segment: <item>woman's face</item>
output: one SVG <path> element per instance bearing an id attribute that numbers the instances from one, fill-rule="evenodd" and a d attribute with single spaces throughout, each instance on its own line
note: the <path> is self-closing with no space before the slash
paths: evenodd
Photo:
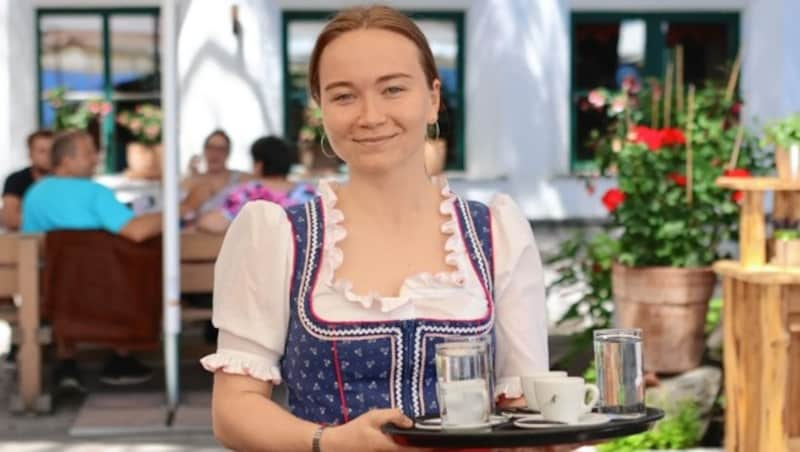
<path id="1" fill-rule="evenodd" d="M 422 165 L 427 124 L 436 122 L 439 105 L 440 82 L 436 80 L 432 88 L 428 86 L 420 60 L 419 52 L 412 41 L 399 34 L 379 29 L 365 29 L 345 33 L 328 44 L 322 54 L 319 62 L 320 101 L 327 140 L 342 160 L 353 170 L 380 172 L 390 170 L 417 157 Z"/>
<path id="2" fill-rule="evenodd" d="M 227 140 L 222 136 L 218 134 L 214 134 L 208 141 L 204 150 L 204 156 L 206 161 L 208 173 L 218 173 L 224 171 L 226 168 L 226 161 L 230 150 Z"/>

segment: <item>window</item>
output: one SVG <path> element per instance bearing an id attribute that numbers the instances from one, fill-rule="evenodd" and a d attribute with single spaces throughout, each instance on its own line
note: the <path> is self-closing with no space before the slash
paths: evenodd
<path id="1" fill-rule="evenodd" d="M 739 17 L 737 13 L 581 13 L 572 13 L 572 86 L 571 90 L 572 130 L 571 162 L 573 171 L 580 172 L 593 168 L 592 154 L 585 144 L 591 130 L 602 126 L 606 119 L 604 114 L 587 107 L 587 95 L 592 88 L 603 87 L 617 91 L 624 76 L 655 77 L 663 79 L 670 54 L 677 45 L 682 45 L 684 54 L 684 82 L 698 84 L 710 79 L 725 82 L 730 67 L 739 47 Z"/>
<path id="2" fill-rule="evenodd" d="M 112 112 L 99 123 L 90 124 L 89 131 L 106 151 L 105 170 L 113 173 L 126 167 L 124 147 L 131 138 L 124 129 L 117 128 L 114 120 L 115 112 L 133 108 L 142 103 L 160 104 L 159 9 L 119 8 L 114 9 L 41 9 L 37 11 L 38 87 L 39 123 L 41 127 L 51 127 L 54 120 L 54 112 L 46 100 L 46 92 L 61 86 L 67 90 L 66 102 L 77 102 L 90 99 L 102 99 L 112 104 Z"/>
<path id="3" fill-rule="evenodd" d="M 433 51 L 442 84 L 442 96 L 443 110 L 439 114 L 440 136 L 445 139 L 447 148 L 446 169 L 453 170 L 464 170 L 464 104 L 463 100 L 464 54 L 464 41 L 463 12 L 427 12 L 409 13 L 426 36 Z M 283 16 L 284 96 L 285 135 L 289 140 L 298 141 L 299 133 L 304 120 L 304 113 L 309 101 L 306 82 L 310 55 L 317 37 L 333 12 L 284 11 Z"/>

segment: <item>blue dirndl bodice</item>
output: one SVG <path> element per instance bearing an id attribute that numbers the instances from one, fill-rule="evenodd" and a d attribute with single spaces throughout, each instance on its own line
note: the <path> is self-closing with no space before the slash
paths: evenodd
<path id="1" fill-rule="evenodd" d="M 471 263 L 485 291 L 488 308 L 486 317 L 475 320 L 443 320 L 415 319 L 375 322 L 328 322 L 316 316 L 312 308 L 312 294 L 318 278 L 323 256 L 325 213 L 321 198 L 317 197 L 304 204 L 290 207 L 286 210 L 294 233 L 294 261 L 290 292 L 290 316 L 285 350 L 281 363 L 281 373 L 289 391 L 289 407 L 293 414 L 308 421 L 329 424 L 341 424 L 373 408 L 398 407 L 409 417 L 438 413 L 436 394 L 435 345 L 448 336 L 485 334 L 491 332 L 494 318 L 493 293 L 493 257 L 489 208 L 482 203 L 453 199 L 456 215 Z"/>

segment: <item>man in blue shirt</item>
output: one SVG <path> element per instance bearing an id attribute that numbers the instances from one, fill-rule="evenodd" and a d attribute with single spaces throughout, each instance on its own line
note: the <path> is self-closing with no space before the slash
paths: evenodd
<path id="1" fill-rule="evenodd" d="M 136 217 L 128 207 L 118 201 L 110 189 L 90 179 L 98 162 L 98 153 L 91 137 L 84 131 L 71 131 L 57 136 L 53 143 L 51 154 L 53 171 L 51 176 L 44 177 L 30 188 L 23 199 L 22 218 L 22 231 L 27 233 L 44 232 L 60 229 L 102 229 L 136 242 L 140 242 L 160 234 L 162 224 L 160 212 Z M 137 360 L 125 350 L 117 349 L 105 364 L 100 380 L 110 384 L 134 384 L 146 381 L 152 376 L 152 371 Z M 81 378 L 74 358 L 75 350 L 74 344 L 58 343 L 56 349 L 60 361 L 56 371 L 56 381 L 60 388 L 82 390 Z"/>

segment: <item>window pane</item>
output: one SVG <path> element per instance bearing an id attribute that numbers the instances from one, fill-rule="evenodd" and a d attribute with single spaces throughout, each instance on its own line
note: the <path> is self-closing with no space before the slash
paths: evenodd
<path id="1" fill-rule="evenodd" d="M 618 88 L 617 78 L 627 72 L 635 72 L 644 65 L 644 43 L 639 36 L 622 35 L 622 21 L 607 23 L 576 23 L 574 41 L 575 79 L 576 89 L 573 99 L 573 108 L 577 108 L 575 115 L 576 126 L 575 160 L 580 161 L 593 160 L 593 153 L 586 145 L 592 130 L 605 128 L 607 121 L 606 113 L 589 107 L 587 96 L 591 89 L 603 87 L 613 90 Z M 625 55 L 624 64 L 621 55 Z"/>
<path id="2" fill-rule="evenodd" d="M 109 18 L 110 36 L 111 79 L 113 88 L 112 95 L 115 113 L 134 110 L 137 106 L 145 103 L 160 104 L 160 79 L 158 45 L 158 16 L 150 14 L 134 15 L 126 14 L 124 15 L 113 15 Z M 115 127 L 112 141 L 109 152 L 114 152 L 113 171 L 120 171 L 127 167 L 125 148 L 135 138 L 125 127 Z"/>
<path id="3" fill-rule="evenodd" d="M 643 78 L 652 76 L 662 79 L 667 61 L 674 60 L 674 48 L 679 44 L 683 46 L 684 60 L 684 84 L 701 84 L 707 80 L 725 81 L 730 63 L 734 56 L 732 52 L 738 44 L 734 40 L 735 26 L 723 15 L 708 14 L 698 19 L 698 15 L 674 15 L 644 14 L 627 18 L 604 17 L 590 18 L 579 14 L 574 26 L 573 44 L 574 72 L 573 106 L 574 116 L 574 157 L 576 161 L 591 161 L 594 153 L 586 146 L 591 130 L 602 128 L 608 123 L 606 113 L 589 107 L 587 96 L 590 90 L 601 87 L 619 91 L 624 78 L 635 77 L 641 82 Z"/>
<path id="4" fill-rule="evenodd" d="M 111 51 L 111 78 L 114 89 L 114 98 L 136 98 L 146 100 L 156 100 L 159 96 L 159 79 L 158 66 L 159 62 L 158 47 L 158 17 L 154 15 L 120 15 L 110 17 Z"/>
<path id="5" fill-rule="evenodd" d="M 43 94 L 51 89 L 64 86 L 74 96 L 80 97 L 97 96 L 101 95 L 103 86 L 102 21 L 99 15 L 47 15 L 40 18 L 41 40 L 41 52 L 40 59 L 41 71 L 40 78 Z M 43 102 L 43 125 L 51 125 L 54 119 L 54 113 L 47 103 Z"/>
<path id="6" fill-rule="evenodd" d="M 666 41 L 668 47 L 672 49 L 679 44 L 683 46 L 685 67 L 684 72 L 684 78 L 686 83 L 700 84 L 709 79 L 720 81 L 726 80 L 730 59 L 728 52 L 730 41 L 729 30 L 724 24 L 714 23 L 670 23 L 664 22 L 664 26 L 667 30 Z"/>

